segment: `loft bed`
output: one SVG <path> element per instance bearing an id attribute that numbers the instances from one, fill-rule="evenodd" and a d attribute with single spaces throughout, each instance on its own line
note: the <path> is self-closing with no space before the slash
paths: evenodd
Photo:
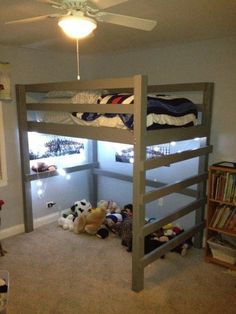
<path id="1" fill-rule="evenodd" d="M 42 133 L 90 139 L 92 143 L 91 148 L 93 152 L 92 162 L 66 169 L 67 172 L 81 171 L 89 168 L 93 180 L 91 186 L 92 203 L 96 204 L 97 198 L 97 184 L 98 176 L 105 176 L 133 183 L 133 240 L 132 263 L 132 289 L 137 292 L 144 288 L 144 271 L 145 267 L 187 239 L 194 236 L 194 243 L 196 247 L 201 247 L 204 227 L 204 211 L 206 200 L 206 188 L 208 161 L 208 156 L 212 149 L 210 142 L 211 114 L 212 108 L 213 83 L 194 83 L 163 85 L 148 85 L 147 77 L 142 75 L 130 77 L 88 81 L 79 81 L 18 85 L 16 87 L 22 171 L 25 231 L 29 232 L 33 230 L 33 222 L 31 188 L 31 181 L 47 177 L 47 173 L 32 174 L 30 169 L 28 137 L 27 133 L 31 131 Z M 196 105 L 200 115 L 197 125 L 180 127 L 162 128 L 155 130 L 147 130 L 146 118 L 148 94 L 167 93 L 197 93 L 201 95 L 201 102 Z M 67 124 L 62 124 L 58 122 L 27 121 L 27 112 L 61 112 L 71 114 L 72 112 L 83 113 L 94 113 L 129 114 L 133 116 L 133 130 L 128 129 L 102 126 L 96 127 L 87 125 Z M 27 101 L 27 95 L 33 93 L 46 93 L 54 91 L 58 92 L 62 91 L 79 92 L 84 90 L 105 91 L 112 93 L 130 93 L 135 96 L 133 102 L 115 106 L 105 103 L 85 103 L 52 102 L 48 103 Z M 133 176 L 101 170 L 99 166 L 97 147 L 97 141 L 107 141 L 134 145 L 134 151 Z M 194 226 L 185 231 L 170 241 L 147 254 L 144 254 L 144 237 L 165 225 L 193 212 L 195 213 L 195 222 Z M 146 171 L 198 157 L 198 173 L 180 181 L 167 184 L 146 180 Z M 145 208 L 148 203 L 173 193 L 180 193 L 191 196 L 194 200 L 163 218 L 147 224 L 145 222 Z M 199 148 L 150 159 L 146 159 L 146 147 L 176 141 L 181 141 L 196 138 L 202 138 Z M 146 186 L 152 186 L 153 190 L 147 192 Z M 56 170 L 51 175 L 58 175 Z M 193 185 L 196 189 L 189 189 Z"/>

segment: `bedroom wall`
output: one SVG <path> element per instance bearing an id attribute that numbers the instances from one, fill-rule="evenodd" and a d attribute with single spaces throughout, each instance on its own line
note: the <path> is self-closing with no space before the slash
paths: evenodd
<path id="1" fill-rule="evenodd" d="M 235 121 L 236 111 L 235 100 L 236 92 L 235 88 L 236 76 L 235 70 L 236 66 L 236 37 L 225 38 L 155 49 L 144 49 L 137 52 L 128 51 L 123 53 L 114 53 L 106 55 L 86 56 L 81 56 L 81 75 L 84 79 L 107 78 L 114 76 L 125 76 L 137 73 L 148 74 L 150 83 L 172 83 L 206 81 L 211 81 L 215 83 L 212 132 L 212 143 L 214 147 L 214 151 L 210 158 L 210 163 L 222 160 L 236 160 L 236 147 L 234 143 L 236 131 Z M 76 77 L 76 60 L 73 54 L 47 52 L 25 49 L 18 49 L 11 47 L 0 46 L 0 61 L 9 61 L 12 66 L 12 86 L 16 83 L 27 83 L 53 81 L 71 80 Z M 16 108 L 14 99 L 3 103 L 5 129 L 7 162 L 8 185 L 0 188 L 0 199 L 7 201 L 1 214 L 2 220 L 1 229 L 14 229 L 13 232 L 22 232 L 23 218 L 20 166 Z M 99 188 L 103 191 L 111 191 L 107 194 L 113 193 L 114 189 L 109 188 L 113 186 L 118 190 L 120 199 L 123 203 L 122 198 L 129 191 L 130 187 L 125 184 L 117 185 L 117 181 L 112 184 L 105 182 Z M 113 198 L 104 194 L 99 196 Z"/>
<path id="2" fill-rule="evenodd" d="M 193 43 L 182 45 L 170 46 L 165 48 L 141 50 L 137 52 L 114 53 L 105 57 L 101 55 L 96 57 L 95 61 L 93 57 L 87 58 L 83 65 L 83 70 L 88 78 L 97 77 L 97 78 L 117 76 L 127 76 L 140 73 L 148 75 L 150 83 L 157 84 L 205 81 L 215 82 L 211 138 L 211 142 L 214 146 L 214 150 L 210 157 L 210 163 L 225 160 L 236 160 L 236 148 L 235 144 L 236 125 L 235 121 L 236 111 L 235 101 L 236 95 L 235 82 L 236 84 L 236 73 L 234 69 L 236 68 L 236 37 L 225 38 Z M 129 202 L 132 191 L 131 185 L 117 180 L 111 180 L 107 178 L 100 178 L 99 185 L 99 192 L 100 198 L 111 199 L 115 200 L 121 204 Z M 151 208 L 158 206 L 161 210 L 158 214 L 162 215 L 162 211 L 166 211 L 173 206 L 173 199 L 168 199 L 160 206 L 157 204 L 148 204 L 150 210 L 146 211 L 151 214 L 155 212 Z M 110 170 L 114 170 L 115 163 L 108 163 L 107 159 L 109 154 L 101 154 L 100 158 L 104 161 L 104 165 L 109 165 Z M 187 217 L 186 222 L 188 224 L 192 222 L 192 217 Z M 100 151 L 104 152 L 104 144 L 100 143 Z M 179 197 L 177 202 L 180 207 L 183 198 Z M 125 166 L 122 165 L 119 170 L 122 172 Z M 186 174 L 189 168 L 184 167 Z"/>
<path id="3" fill-rule="evenodd" d="M 214 151 L 211 155 L 210 162 L 216 162 L 222 160 L 236 160 L 236 145 L 234 145 L 235 140 L 236 128 L 235 118 L 236 114 L 236 107 L 235 105 L 236 93 L 235 85 L 236 81 L 236 37 L 228 37 L 226 38 L 218 39 L 186 44 L 171 46 L 165 48 L 140 50 L 136 52 L 114 53 L 106 56 L 98 55 L 95 57 L 87 57 L 82 64 L 82 74 L 88 78 L 97 78 L 117 76 L 126 76 L 136 74 L 147 74 L 149 78 L 149 82 L 155 84 L 190 82 L 204 82 L 209 81 L 215 83 L 214 100 L 212 122 L 211 142 L 214 146 Z"/>
<path id="4" fill-rule="evenodd" d="M 0 61 L 5 62 L 10 62 L 11 66 L 11 77 L 13 101 L 2 101 L 4 118 L 6 149 L 7 171 L 8 181 L 6 186 L 0 187 L 0 198 L 6 202 L 0 214 L 2 219 L 0 238 L 16 233 L 24 231 L 23 222 L 23 215 L 22 194 L 20 165 L 19 148 L 17 124 L 17 113 L 16 109 L 14 85 L 33 82 L 61 81 L 68 80 L 73 80 L 76 76 L 76 61 L 75 56 L 71 54 L 59 53 L 19 48 L 12 47 L 0 46 Z M 49 182 L 45 198 L 38 199 L 36 195 L 34 198 L 34 214 L 35 218 L 52 213 L 58 208 L 56 207 L 48 210 L 45 206 L 46 200 L 53 200 L 58 202 L 58 207 L 67 207 L 71 204 L 72 196 L 75 201 L 76 196 L 80 199 L 86 192 L 82 190 L 87 188 L 85 183 L 80 190 L 79 191 L 77 183 L 79 181 L 76 174 L 71 177 L 70 192 L 66 187 L 69 182 L 61 183 L 51 190 L 52 182 Z M 86 183 L 85 173 L 82 173 L 79 179 Z M 57 180 L 53 177 L 52 181 Z M 67 189 L 68 193 L 64 193 Z"/>

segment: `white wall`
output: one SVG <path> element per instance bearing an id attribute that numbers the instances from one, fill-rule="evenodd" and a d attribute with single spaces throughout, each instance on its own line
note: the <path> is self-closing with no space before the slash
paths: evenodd
<path id="1" fill-rule="evenodd" d="M 143 50 L 136 52 L 115 53 L 110 55 L 82 56 L 81 61 L 81 77 L 85 79 L 106 78 L 114 76 L 125 76 L 140 73 L 149 75 L 149 83 L 163 84 L 168 83 L 193 82 L 199 81 L 203 82 L 210 81 L 215 83 L 212 131 L 212 143 L 215 147 L 210 159 L 210 163 L 222 160 L 236 160 L 236 145 L 234 144 L 236 127 L 235 119 L 236 113 L 235 101 L 236 97 L 235 85 L 236 81 L 236 37 L 225 38 L 163 48 Z M 12 65 L 12 84 L 68 80 L 76 79 L 76 60 L 74 55 L 62 53 L 53 53 L 7 47 L 0 47 L 0 61 L 9 61 Z M 8 180 L 8 185 L 0 189 L 0 197 L 6 200 L 6 210 L 2 210 L 2 226 L 6 228 L 23 222 L 23 215 L 20 174 L 19 146 L 18 141 L 16 108 L 15 101 L 3 103 L 4 119 L 6 130 L 6 145 Z"/>
<path id="2" fill-rule="evenodd" d="M 43 52 L 41 51 L 26 49 L 19 49 L 12 47 L 0 46 L 0 62 L 10 62 L 11 66 L 11 80 L 13 101 L 2 101 L 5 133 L 7 168 L 8 183 L 5 187 L 0 187 L 0 199 L 4 199 L 5 203 L 1 212 L 2 221 L 1 230 L 23 224 L 23 207 L 22 200 L 21 177 L 20 167 L 19 144 L 18 136 L 17 113 L 15 98 L 15 92 L 14 88 L 15 84 L 19 84 L 39 82 L 73 80 L 76 76 L 76 60 L 73 55 L 62 53 Z"/>
<path id="3" fill-rule="evenodd" d="M 148 75 L 150 83 L 157 84 L 190 82 L 215 82 L 212 128 L 212 143 L 214 146 L 214 151 L 209 161 L 214 162 L 222 160 L 236 160 L 236 144 L 234 146 L 236 130 L 236 125 L 235 121 L 236 111 L 235 101 L 236 97 L 236 57 L 236 37 L 228 37 L 228 38 L 205 41 L 182 45 L 171 46 L 164 48 L 143 50 L 136 52 L 117 53 L 106 57 L 101 55 L 94 58 L 87 58 L 82 70 L 88 78 L 98 77 L 126 76 L 140 73 Z M 85 73 L 85 65 L 87 70 Z"/>

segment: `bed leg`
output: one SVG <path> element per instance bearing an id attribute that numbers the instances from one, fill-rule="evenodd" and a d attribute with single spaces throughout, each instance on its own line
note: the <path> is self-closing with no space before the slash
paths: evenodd
<path id="1" fill-rule="evenodd" d="M 135 265 L 133 263 L 132 270 L 132 290 L 135 292 L 139 292 L 144 289 L 144 268 L 140 266 L 136 265 L 136 262 Z"/>
<path id="2" fill-rule="evenodd" d="M 203 240 L 203 230 L 201 230 L 197 232 L 194 236 L 194 242 L 193 240 L 194 244 L 194 247 L 200 249 L 203 247 L 203 242 L 202 244 Z"/>

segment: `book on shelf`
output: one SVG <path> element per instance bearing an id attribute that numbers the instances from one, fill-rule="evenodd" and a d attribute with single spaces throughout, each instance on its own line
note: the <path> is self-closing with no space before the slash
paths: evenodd
<path id="1" fill-rule="evenodd" d="M 235 185 L 235 181 L 236 177 L 235 174 L 233 174 L 227 173 L 226 178 L 224 193 L 223 197 L 223 201 L 230 202 L 232 201 L 234 190 Z"/>
<path id="2" fill-rule="evenodd" d="M 215 215 L 217 216 L 213 215 L 213 218 L 211 222 L 211 226 L 214 228 L 216 228 L 223 214 L 226 207 L 225 205 L 218 205 L 215 211 L 216 211 Z"/>
<path id="3" fill-rule="evenodd" d="M 236 232 L 236 208 L 234 208 L 232 213 L 228 221 L 225 226 L 225 229 L 231 231 Z"/>
<path id="4" fill-rule="evenodd" d="M 221 206 L 217 206 L 212 217 L 210 221 L 210 226 L 213 227 L 214 227 L 214 223 L 216 219 L 217 215 L 218 216 L 220 209 L 221 211 Z"/>
<path id="5" fill-rule="evenodd" d="M 221 173 L 220 171 L 216 171 L 212 173 L 211 178 L 211 193 L 210 197 L 213 199 L 216 199 L 216 194 L 219 188 L 219 178 Z"/>
<path id="6" fill-rule="evenodd" d="M 226 222 L 232 211 L 230 206 L 225 206 L 224 210 L 219 221 L 216 226 L 216 228 L 224 228 Z"/>
<path id="7" fill-rule="evenodd" d="M 226 222 L 225 221 L 224 229 L 228 229 L 228 228 L 230 224 L 231 220 L 236 212 L 236 207 L 232 207 L 231 210 L 231 212 Z"/>

